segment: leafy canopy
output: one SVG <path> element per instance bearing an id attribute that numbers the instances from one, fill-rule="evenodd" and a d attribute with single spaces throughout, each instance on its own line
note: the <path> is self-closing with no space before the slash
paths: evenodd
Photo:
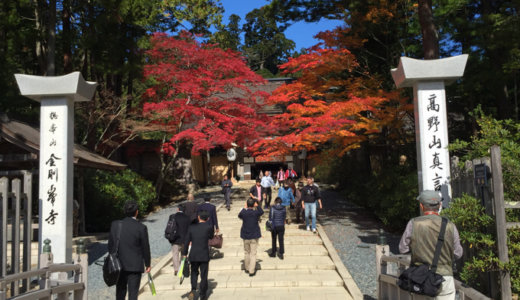
<path id="1" fill-rule="evenodd" d="M 144 76 L 150 84 L 144 95 L 144 113 L 161 129 L 171 134 L 171 138 L 164 148 L 173 154 L 181 141 L 189 141 L 192 146 L 192 154 L 218 147 L 228 148 L 233 142 L 244 148 L 260 136 L 266 126 L 263 118 L 257 114 L 259 107 L 258 102 L 266 93 L 255 92 L 254 86 L 264 82 L 262 78 L 251 71 L 239 53 L 231 50 L 224 50 L 212 44 L 199 43 L 190 33 L 183 32 L 177 37 L 171 37 L 157 32 L 151 39 L 152 50 L 147 51 L 148 63 L 144 69 Z"/>
<path id="2" fill-rule="evenodd" d="M 360 65 L 353 54 L 346 48 L 346 43 L 351 41 L 337 38 L 350 29 L 340 28 L 319 34 L 324 43 L 309 50 L 309 53 L 291 59 L 280 67 L 284 73 L 298 78 L 293 82 L 278 88 L 268 100 L 270 104 L 285 107 L 285 113 L 273 117 L 272 123 L 278 130 L 278 136 L 260 141 L 254 148 L 255 154 L 261 156 L 281 156 L 304 149 L 309 150 L 326 147 L 337 149 L 336 154 L 341 155 L 355 148 L 372 135 L 380 132 L 383 127 L 396 120 L 396 115 L 400 114 L 405 107 L 396 92 L 386 92 L 381 89 L 379 79 L 368 74 Z M 397 129 L 399 124 L 394 124 Z"/>

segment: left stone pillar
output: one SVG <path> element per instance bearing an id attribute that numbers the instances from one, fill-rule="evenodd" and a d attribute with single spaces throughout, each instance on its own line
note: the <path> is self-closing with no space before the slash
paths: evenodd
<path id="1" fill-rule="evenodd" d="M 16 80 L 22 95 L 41 103 L 40 118 L 39 188 L 39 248 L 41 253 L 43 240 L 49 239 L 52 243 L 54 263 L 72 263 L 73 187 L 74 139 L 74 102 L 88 101 L 93 97 L 97 84 L 85 81 L 79 71 L 62 76 L 49 77 L 15 74 Z"/>

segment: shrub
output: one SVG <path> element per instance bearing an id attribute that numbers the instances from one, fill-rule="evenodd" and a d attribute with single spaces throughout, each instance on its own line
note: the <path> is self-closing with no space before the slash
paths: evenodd
<path id="1" fill-rule="evenodd" d="M 349 201 L 351 201 L 372 211 L 388 228 L 396 230 L 402 231 L 409 219 L 418 215 L 418 204 L 416 200 L 418 188 L 417 175 L 417 171 L 409 165 L 398 165 L 398 159 L 390 160 L 395 162 L 395 166 L 388 163 L 378 172 L 371 172 L 363 165 L 355 155 L 346 155 L 340 158 L 329 156 L 324 152 L 324 157 L 330 157 L 326 161 L 318 166 L 316 177 L 324 182 L 337 184 L 339 188 Z"/>
<path id="2" fill-rule="evenodd" d="M 156 196 L 155 190 L 151 182 L 147 181 L 131 170 L 125 170 L 118 172 L 113 172 L 98 170 L 90 170 L 85 173 L 85 192 L 86 214 L 87 230 L 91 232 L 104 231 L 108 230 L 111 222 L 124 216 L 123 207 L 125 202 L 129 200 L 134 200 L 138 203 L 140 214 L 148 212 L 153 206 Z"/>
<path id="3" fill-rule="evenodd" d="M 513 292 L 520 293 L 520 230 L 516 229 L 508 230 L 508 246 L 510 263 L 504 264 L 498 260 L 494 237 L 494 220 L 485 215 L 484 210 L 476 199 L 468 196 L 464 196 L 456 200 L 446 213 L 460 228 L 461 240 L 465 241 L 470 249 L 479 249 L 478 251 L 470 250 L 470 257 L 465 263 L 460 277 L 470 284 L 479 285 L 478 278 L 478 272 L 498 270 L 502 268 L 508 269 L 511 274 L 511 283 Z M 503 178 L 504 195 L 505 201 L 520 201 L 520 123 L 510 120 L 495 120 L 490 116 L 486 116 L 479 107 L 471 115 L 476 118 L 476 122 L 479 127 L 479 131 L 467 141 L 457 140 L 450 145 L 450 151 L 462 155 L 461 162 L 477 158 L 489 156 L 489 150 L 494 144 L 501 147 L 501 159 Z M 506 214 L 507 222 L 520 222 L 520 210 L 507 209 Z M 487 224 L 491 224 L 490 229 L 485 228 Z"/>
<path id="4" fill-rule="evenodd" d="M 495 226 L 493 218 L 485 213 L 485 208 L 480 204 L 480 200 L 465 194 L 462 197 L 454 199 L 448 209 L 443 210 L 442 214 L 447 217 L 456 225 L 460 235 L 461 243 L 463 244 L 465 251 L 464 257 L 466 258 L 459 277 L 470 286 L 482 289 L 481 281 L 488 279 L 481 276 L 482 273 L 496 271 L 503 269 L 509 269 L 511 277 L 511 284 L 513 292 L 518 293 L 520 290 L 520 231 L 516 230 L 508 230 L 508 246 L 510 262 L 506 264 L 502 263 L 497 257 L 496 244 L 493 233 Z"/>

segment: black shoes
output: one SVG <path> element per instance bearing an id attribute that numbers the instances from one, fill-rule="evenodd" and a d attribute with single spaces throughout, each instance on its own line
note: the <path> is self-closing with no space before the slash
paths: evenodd
<path id="1" fill-rule="evenodd" d="M 277 254 L 273 251 L 267 255 L 270 257 L 273 257 L 273 259 L 276 255 Z"/>
<path id="2" fill-rule="evenodd" d="M 278 253 L 278 257 L 282 260 L 284 259 L 284 257 L 283 253 Z"/>
<path id="3" fill-rule="evenodd" d="M 190 300 L 194 300 L 194 296 L 195 297 L 194 291 L 191 291 L 188 295 L 188 299 Z"/>
<path id="4" fill-rule="evenodd" d="M 256 275 L 256 270 L 254 273 L 250 273 L 249 276 L 250 277 L 252 277 Z"/>

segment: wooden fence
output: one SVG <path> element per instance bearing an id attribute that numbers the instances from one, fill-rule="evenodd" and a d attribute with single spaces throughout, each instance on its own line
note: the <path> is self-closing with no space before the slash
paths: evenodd
<path id="1" fill-rule="evenodd" d="M 46 245 L 40 257 L 41 268 L 20 273 L 17 273 L 0 278 L 0 300 L 4 300 L 8 299 L 15 300 L 36 300 L 41 299 L 48 300 L 55 299 L 62 300 L 68 299 L 79 300 L 88 300 L 87 286 L 88 272 L 88 255 L 85 251 L 83 241 L 79 241 L 73 264 L 53 264 L 53 256 L 50 251 L 49 240 L 46 240 Z M 29 282 L 25 291 L 20 292 L 19 288 L 24 282 Z"/>
<path id="2" fill-rule="evenodd" d="M 410 300 L 429 299 L 421 295 L 417 295 L 404 290 L 400 289 L 397 283 L 399 275 L 409 266 L 410 260 L 410 255 L 393 255 L 389 256 L 383 255 L 380 260 L 380 264 L 378 264 L 378 300 Z M 492 299 L 471 288 L 466 286 L 458 280 L 454 280 L 456 291 L 459 300 L 490 300 Z"/>
<path id="3" fill-rule="evenodd" d="M 23 170 L 20 177 L 11 179 L 4 177 L 0 178 L 0 277 L 5 277 L 10 274 L 17 274 L 21 271 L 26 272 L 31 270 L 31 264 L 33 231 L 32 224 L 32 173 Z M 20 287 L 24 291 L 28 289 L 29 283 L 29 279 L 25 279 Z M 14 291 L 18 292 L 19 286 L 14 284 Z M 22 245 L 23 251 L 20 250 Z"/>

